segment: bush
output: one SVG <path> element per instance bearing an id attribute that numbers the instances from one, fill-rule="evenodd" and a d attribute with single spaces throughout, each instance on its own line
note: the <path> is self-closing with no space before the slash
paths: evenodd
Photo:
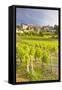
<path id="1" fill-rule="evenodd" d="M 42 36 L 43 36 L 43 34 L 40 30 L 39 35 Z"/>

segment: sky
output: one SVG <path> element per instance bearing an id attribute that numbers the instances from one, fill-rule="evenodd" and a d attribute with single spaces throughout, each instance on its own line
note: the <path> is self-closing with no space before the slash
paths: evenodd
<path id="1" fill-rule="evenodd" d="M 39 25 L 43 26 L 47 25 L 54 26 L 55 24 L 58 25 L 58 10 L 53 10 L 39 9 L 35 9 L 21 8 L 16 8 L 16 25 L 20 25 L 21 23 L 26 24 L 32 24 L 37 25 L 41 26 Z"/>

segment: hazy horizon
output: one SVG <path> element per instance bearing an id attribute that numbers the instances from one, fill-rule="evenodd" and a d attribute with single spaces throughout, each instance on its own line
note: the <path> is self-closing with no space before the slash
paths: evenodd
<path id="1" fill-rule="evenodd" d="M 34 9 L 20 8 L 16 8 L 16 25 L 19 25 L 23 23 L 24 24 L 30 24 L 42 26 L 51 25 L 49 26 L 54 26 L 55 24 L 58 25 L 58 10 L 53 10 L 39 9 Z"/>

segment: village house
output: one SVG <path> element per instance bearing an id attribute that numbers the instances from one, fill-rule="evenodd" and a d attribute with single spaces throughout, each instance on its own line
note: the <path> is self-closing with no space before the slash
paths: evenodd
<path id="1" fill-rule="evenodd" d="M 28 26 L 27 24 L 21 24 L 22 29 L 25 30 L 29 27 Z"/>
<path id="2" fill-rule="evenodd" d="M 40 31 L 47 32 L 45 31 L 50 32 L 55 32 L 57 30 L 54 30 L 53 26 L 48 26 L 50 25 L 45 26 L 41 26 L 43 27 L 31 24 L 21 24 L 21 25 L 16 27 L 17 33 L 20 32 L 20 33 L 33 31 L 39 33 Z"/>
<path id="3" fill-rule="evenodd" d="M 44 26 L 42 27 L 43 31 L 51 32 L 55 32 L 56 30 L 55 31 L 53 27 L 48 25 L 49 26 Z"/>

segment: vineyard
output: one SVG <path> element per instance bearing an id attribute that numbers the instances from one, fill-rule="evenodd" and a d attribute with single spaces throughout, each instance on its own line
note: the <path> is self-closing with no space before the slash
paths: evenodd
<path id="1" fill-rule="evenodd" d="M 16 33 L 16 82 L 23 82 L 34 81 L 38 81 L 42 80 L 40 81 L 47 80 L 58 80 L 58 42 L 57 38 L 53 37 L 55 38 L 51 38 L 51 35 L 49 36 L 40 37 L 42 36 L 37 36 L 31 35 L 33 36 L 23 35 L 19 34 L 21 33 Z"/>

